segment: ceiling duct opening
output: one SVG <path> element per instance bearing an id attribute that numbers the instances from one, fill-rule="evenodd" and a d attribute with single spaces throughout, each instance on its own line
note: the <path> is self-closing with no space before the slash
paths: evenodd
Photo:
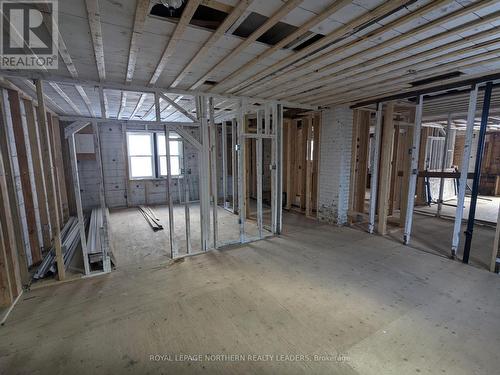
<path id="1" fill-rule="evenodd" d="M 199 5 L 192 18 L 189 24 L 212 30 L 216 30 L 228 15 L 228 13 L 209 7 L 203 5 Z M 150 15 L 166 19 L 177 21 L 179 20 L 185 7 L 188 2 L 184 2 L 183 5 L 178 8 L 167 7 L 162 4 L 157 4 L 152 7 Z"/>
<path id="2" fill-rule="evenodd" d="M 263 43 L 270 45 L 274 45 L 278 43 L 296 30 L 297 30 L 297 27 L 283 22 L 278 22 L 258 38 L 257 41 Z M 232 34 L 243 38 L 247 38 L 267 21 L 268 17 L 262 15 L 254 12 L 251 12 Z"/>

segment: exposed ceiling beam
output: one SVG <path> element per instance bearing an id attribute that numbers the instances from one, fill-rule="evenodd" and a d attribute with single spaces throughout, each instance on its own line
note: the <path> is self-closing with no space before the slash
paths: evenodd
<path id="1" fill-rule="evenodd" d="M 228 91 L 232 93 L 237 92 L 246 87 L 272 74 L 278 70 L 283 69 L 296 63 L 301 61 L 305 58 L 321 52 L 325 49 L 343 39 L 344 39 L 358 31 L 365 26 L 367 27 L 377 20 L 391 14 L 404 7 L 405 4 L 414 1 L 392 0 L 384 3 L 373 10 L 367 12 L 345 25 L 333 31 L 318 41 L 288 57 L 282 59 L 242 82 L 235 85 Z"/>
<path id="2" fill-rule="evenodd" d="M 137 56 L 139 51 L 139 45 L 138 45 L 143 33 L 146 18 L 149 10 L 149 6 L 150 0 L 137 0 L 134 23 L 130 45 L 129 52 L 126 77 L 126 82 L 131 82 L 134 74 L 137 60 Z"/>
<path id="3" fill-rule="evenodd" d="M 61 88 L 57 83 L 49 82 L 48 81 L 49 84 L 62 98 L 78 115 L 82 115 L 81 111 L 80 110 L 74 103 Z"/>
<path id="4" fill-rule="evenodd" d="M 189 62 L 183 69 L 179 75 L 175 79 L 170 86 L 173 87 L 177 87 L 187 74 L 189 74 L 202 57 L 204 57 L 214 45 L 224 34 L 230 26 L 234 24 L 242 15 L 252 2 L 254 0 L 241 0 L 235 8 L 233 8 L 232 12 L 228 15 L 217 29 L 203 45 L 202 47 Z"/>
<path id="5" fill-rule="evenodd" d="M 91 34 L 96 64 L 99 78 L 102 82 L 106 79 L 105 66 L 104 53 L 103 38 L 102 34 L 100 13 L 99 4 L 99 0 L 85 0 Z"/>
<path id="6" fill-rule="evenodd" d="M 432 3 L 421 9 L 402 17 L 379 29 L 369 34 L 352 44 L 345 45 L 328 52 L 328 53 L 306 62 L 291 70 L 273 77 L 272 79 L 241 91 L 249 93 L 259 91 L 264 87 L 272 84 L 275 88 L 277 82 L 291 82 L 295 87 L 298 80 L 302 84 L 322 79 L 321 74 L 334 69 L 338 69 L 339 65 L 364 57 L 395 45 L 410 38 L 414 35 L 431 30 L 447 22 L 450 22 L 480 9 L 491 4 L 491 0 L 483 2 L 472 4 L 472 5 L 434 20 L 369 48 L 365 48 L 360 51 L 342 59 L 326 65 L 318 69 L 317 66 L 327 59 L 340 55 L 345 51 L 360 45 L 367 40 L 376 38 L 391 29 L 396 28 L 421 16 L 436 8 L 436 4 Z M 434 38 L 440 38 L 439 33 L 438 36 L 433 36 L 426 42 L 422 41 L 415 43 L 420 46 L 426 46 Z M 310 73 L 302 73 L 302 77 L 297 76 L 297 72 L 303 71 L 305 68 L 316 69 Z M 450 31 L 445 35 L 450 36 L 457 34 Z M 472 22 L 486 23 L 488 21 L 480 20 Z M 409 45 L 400 49 L 408 49 Z M 442 6 L 443 1 L 437 3 Z M 393 55 L 397 52 L 388 53 Z"/>
<path id="7" fill-rule="evenodd" d="M 197 118 L 192 115 L 185 110 L 184 108 L 177 104 L 177 102 L 176 102 L 165 95 L 164 94 L 160 94 L 160 97 L 167 102 L 178 111 L 182 113 L 184 116 L 188 118 L 194 122 L 198 122 Z"/>
<path id="8" fill-rule="evenodd" d="M 93 80 L 79 79 L 78 80 L 52 73 L 40 71 L 12 70 L 0 70 L 0 76 L 17 78 L 30 79 L 30 80 L 37 79 L 63 84 L 73 85 L 78 84 L 84 87 L 90 87 L 93 89 L 101 87 L 107 90 L 111 90 L 128 91 L 140 93 L 147 93 L 151 94 L 158 93 L 172 94 L 192 96 L 200 95 L 217 98 L 226 99 L 241 99 L 256 103 L 268 103 L 269 100 L 257 97 L 239 96 L 238 95 L 210 93 L 202 90 L 189 90 L 174 88 L 160 88 L 152 86 L 148 86 L 135 84 L 127 84 L 120 82 L 106 81 L 108 82 L 101 82 Z M 276 100 L 276 102 L 290 108 L 300 108 L 314 110 L 318 108 L 316 106 L 306 105 L 298 103 L 280 100 Z"/>
<path id="9" fill-rule="evenodd" d="M 323 21 L 331 15 L 351 2 L 351 0 L 337 0 L 319 14 L 315 16 L 305 23 L 295 31 L 272 47 L 259 55 L 229 75 L 212 88 L 211 91 L 215 91 L 219 90 L 246 71 L 263 60 L 269 57 L 286 46 L 295 41 L 298 40 L 313 27 Z"/>
<path id="10" fill-rule="evenodd" d="M 167 45 L 164 51 L 149 83 L 152 85 L 156 84 L 167 63 L 168 59 L 172 56 L 179 41 L 180 41 L 183 34 L 189 24 L 194 13 L 200 4 L 201 0 L 188 0 L 187 4 L 183 10 L 181 18 L 177 24 L 173 34 L 169 40 Z"/>
<path id="11" fill-rule="evenodd" d="M 241 53 L 253 43 L 261 36 L 278 22 L 291 11 L 299 5 L 304 0 L 289 0 L 269 18 L 264 23 L 233 50 L 221 60 L 206 73 L 194 84 L 189 89 L 195 89 L 202 85 L 211 75 L 215 71 L 227 63 L 233 58 Z"/>
<path id="12" fill-rule="evenodd" d="M 433 56 L 452 53 L 463 45 L 469 45 L 498 34 L 498 28 L 491 29 L 464 38 L 453 42 L 444 44 L 434 48 L 418 53 L 413 53 L 409 56 L 403 58 L 403 53 L 409 52 L 421 47 L 427 46 L 448 38 L 453 35 L 474 29 L 488 22 L 488 20 L 479 20 L 458 27 L 446 32 L 427 38 L 380 56 L 361 62 L 363 63 L 353 65 L 322 77 L 318 86 L 318 79 L 311 83 L 303 82 L 298 79 L 302 85 L 298 86 L 292 83 L 281 85 L 279 90 L 270 89 L 267 93 L 265 97 L 276 97 L 285 96 L 290 97 L 300 93 L 317 94 L 330 89 L 332 83 L 341 81 L 344 85 L 354 79 L 355 80 L 360 77 L 369 78 L 384 72 L 389 72 L 395 69 L 404 67 L 414 69 L 413 65 Z M 342 62 L 349 64 L 350 58 L 339 60 L 338 64 L 339 68 L 343 65 Z"/>
<path id="13" fill-rule="evenodd" d="M 414 87 L 410 85 L 415 79 L 423 79 L 430 78 L 438 74 L 443 74 L 450 73 L 459 69 L 467 69 L 480 67 L 486 64 L 497 62 L 500 55 L 500 49 L 489 53 L 481 53 L 477 55 L 455 61 L 449 62 L 425 69 L 419 72 L 417 77 L 413 76 L 407 76 L 396 75 L 385 79 L 375 84 L 368 83 L 365 85 L 361 84 L 340 92 L 333 92 L 319 97 L 311 96 L 311 101 L 319 104 L 324 103 L 333 104 L 339 102 L 349 102 L 357 95 L 366 95 L 369 93 L 376 93 L 386 88 L 390 90 L 396 89 L 403 90 L 413 89 Z M 463 80 L 464 76 L 459 78 Z M 445 80 L 439 82 L 445 82 Z"/>

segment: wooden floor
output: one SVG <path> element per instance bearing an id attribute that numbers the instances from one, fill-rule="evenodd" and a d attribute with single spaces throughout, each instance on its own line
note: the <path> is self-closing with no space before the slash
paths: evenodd
<path id="1" fill-rule="evenodd" d="M 465 374 L 496 374 L 500 366 L 500 279 L 497 275 L 431 254 L 406 247 L 392 240 L 353 229 L 321 225 L 294 216 L 286 220 L 291 224 L 283 236 L 257 242 L 235 249 L 214 252 L 173 263 L 151 262 L 120 267 L 110 275 L 40 289 L 25 293 L 4 327 L 0 327 L 0 374 L 180 374 L 202 373 L 287 374 Z M 243 355 L 246 360 L 209 361 L 205 354 L 226 355 Z M 263 356 L 249 358 L 250 353 Z"/>

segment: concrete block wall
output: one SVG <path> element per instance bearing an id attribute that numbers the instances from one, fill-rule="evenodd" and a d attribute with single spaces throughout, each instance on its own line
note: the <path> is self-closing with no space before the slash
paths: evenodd
<path id="1" fill-rule="evenodd" d="M 322 111 L 322 123 L 320 145 L 319 177 L 318 216 L 319 220 L 328 222 L 333 224 L 342 225 L 347 222 L 347 216 L 349 200 L 349 187 L 351 155 L 351 146 L 353 119 L 353 112 L 349 107 L 334 107 L 334 108 Z"/>
<path id="2" fill-rule="evenodd" d="M 167 200 L 166 195 L 166 179 L 140 180 L 126 181 L 126 162 L 123 147 L 125 141 L 120 123 L 104 123 L 99 126 L 104 179 L 106 203 L 109 208 L 127 207 L 127 198 L 129 207 L 146 204 L 165 204 Z M 95 160 L 80 160 L 78 163 L 83 209 L 88 210 L 99 205 L 97 164 Z M 199 199 L 198 154 L 196 148 L 185 141 L 184 156 L 187 170 L 190 174 L 189 183 L 190 200 L 195 201 Z M 182 179 L 173 177 L 171 183 L 170 190 L 174 204 L 179 202 L 179 194 L 184 202 L 184 187 Z M 199 139 L 198 129 L 191 129 L 190 131 L 195 138 Z M 127 183 L 129 189 L 127 197 Z"/>

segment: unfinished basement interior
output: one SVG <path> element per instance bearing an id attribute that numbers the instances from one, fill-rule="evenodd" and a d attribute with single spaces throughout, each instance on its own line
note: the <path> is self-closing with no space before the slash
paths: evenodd
<path id="1" fill-rule="evenodd" d="M 496 0 L 68 0 L 14 1 L 0 0 L 0 374 L 408 374 L 499 374 L 500 368 L 500 2 Z"/>

